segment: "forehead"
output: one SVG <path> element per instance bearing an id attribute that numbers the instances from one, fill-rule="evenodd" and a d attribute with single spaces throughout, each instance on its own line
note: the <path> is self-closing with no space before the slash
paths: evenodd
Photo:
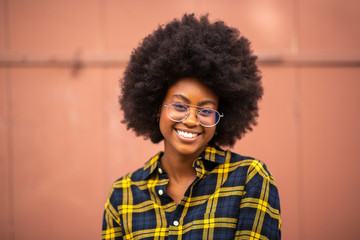
<path id="1" fill-rule="evenodd" d="M 214 92 L 214 91 L 202 83 L 198 80 L 194 78 L 182 78 L 169 88 L 166 95 L 166 99 L 173 98 L 178 98 L 180 95 L 188 99 L 190 104 L 196 104 L 199 102 L 207 101 L 211 101 L 215 103 L 217 106 L 218 102 L 218 97 Z"/>

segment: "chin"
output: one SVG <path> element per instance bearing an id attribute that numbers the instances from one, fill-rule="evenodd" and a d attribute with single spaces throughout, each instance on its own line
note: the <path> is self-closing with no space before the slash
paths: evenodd
<path id="1" fill-rule="evenodd" d="M 190 156 L 195 154 L 199 155 L 203 152 L 206 147 L 206 145 L 202 146 L 196 146 L 186 145 L 184 146 L 179 146 L 177 149 L 179 153 L 180 154 L 186 156 L 186 155 Z"/>

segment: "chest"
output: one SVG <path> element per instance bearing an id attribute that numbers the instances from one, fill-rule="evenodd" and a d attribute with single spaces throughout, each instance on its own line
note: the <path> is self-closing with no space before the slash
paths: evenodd
<path id="1" fill-rule="evenodd" d="M 167 195 L 176 203 L 174 204 L 179 204 L 186 193 L 187 190 L 191 191 L 191 185 L 194 181 L 196 179 L 195 175 L 193 178 L 189 178 L 184 181 L 180 182 L 172 181 L 170 180 L 166 186 L 166 195 Z"/>
<path id="2" fill-rule="evenodd" d="M 178 186 L 174 185 L 169 190 L 168 185 L 158 185 L 144 191 L 134 189 L 132 196 L 134 197 L 133 202 L 136 206 L 131 213 L 121 214 L 121 219 L 123 232 L 130 236 L 139 236 L 133 239 L 146 239 L 145 235 L 141 234 L 145 231 L 149 233 L 150 239 L 154 239 L 158 234 L 162 235 L 168 239 L 176 239 L 180 236 L 184 239 L 213 239 L 214 234 L 221 232 L 222 239 L 234 239 L 236 228 L 240 213 L 240 203 L 244 192 L 244 188 L 241 184 L 234 187 L 233 183 L 220 185 L 218 179 L 207 179 L 207 181 L 196 181 L 188 186 Z M 180 204 L 174 204 L 177 200 Z M 142 200 L 138 201 L 140 195 Z"/>

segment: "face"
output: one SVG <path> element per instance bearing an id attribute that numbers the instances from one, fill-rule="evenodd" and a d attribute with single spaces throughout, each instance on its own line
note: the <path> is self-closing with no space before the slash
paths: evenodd
<path id="1" fill-rule="evenodd" d="M 160 113 L 160 130 L 164 138 L 164 150 L 165 154 L 177 154 L 183 156 L 193 157 L 194 159 L 200 155 L 214 135 L 216 127 L 203 127 L 198 121 L 196 117 L 196 109 L 189 109 L 189 114 L 187 118 L 180 122 L 173 122 L 167 115 L 167 107 L 162 106 Z M 164 102 L 165 104 L 176 103 L 181 103 L 193 105 L 200 107 L 204 107 L 217 110 L 218 106 L 218 96 L 209 88 L 194 78 L 183 78 L 176 82 L 173 86 L 168 89 Z"/>

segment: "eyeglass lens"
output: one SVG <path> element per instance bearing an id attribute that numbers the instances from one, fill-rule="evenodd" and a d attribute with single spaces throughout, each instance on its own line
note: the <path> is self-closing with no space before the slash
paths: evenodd
<path id="1" fill-rule="evenodd" d="M 174 121 L 180 122 L 184 120 L 188 116 L 189 112 L 189 108 L 187 105 L 180 103 L 172 103 L 168 105 L 167 106 L 167 113 L 170 119 Z M 205 108 L 203 109 L 197 109 L 197 113 L 196 115 L 198 120 L 201 125 L 206 126 L 213 126 L 217 124 L 220 119 L 220 115 L 217 111 L 210 109 Z"/>

